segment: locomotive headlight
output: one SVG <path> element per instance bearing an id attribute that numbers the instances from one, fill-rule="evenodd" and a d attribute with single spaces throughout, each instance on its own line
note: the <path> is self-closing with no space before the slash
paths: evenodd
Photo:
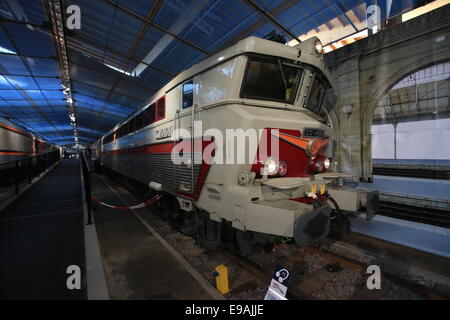
<path id="1" fill-rule="evenodd" d="M 325 171 L 329 169 L 331 165 L 331 162 L 329 158 L 326 158 L 323 162 L 323 164 L 322 164 Z"/>
<path id="2" fill-rule="evenodd" d="M 278 173 L 279 167 L 278 163 L 275 160 L 271 159 L 267 159 L 265 162 L 264 166 L 264 170 L 265 174 L 270 175 L 274 175 Z"/>
<path id="3" fill-rule="evenodd" d="M 278 174 L 281 176 L 285 176 L 287 172 L 287 166 L 286 162 L 282 161 L 280 161 L 279 166 Z"/>
<path id="4" fill-rule="evenodd" d="M 313 169 L 315 173 L 322 173 L 327 171 L 331 166 L 331 160 L 328 158 L 316 159 L 314 163 L 313 161 Z"/>
<path id="5" fill-rule="evenodd" d="M 314 44 L 314 48 L 317 54 L 322 54 L 323 52 L 323 46 L 320 40 L 316 40 L 316 42 Z"/>

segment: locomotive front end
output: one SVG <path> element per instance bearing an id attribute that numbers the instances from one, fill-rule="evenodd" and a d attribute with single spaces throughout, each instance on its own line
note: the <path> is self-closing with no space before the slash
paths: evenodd
<path id="1" fill-rule="evenodd" d="M 263 133 L 258 145 L 257 155 L 250 169 L 245 169 L 238 175 L 238 186 L 230 192 L 238 204 L 233 206 L 233 226 L 238 229 L 293 238 L 300 246 L 306 246 L 336 231 L 338 235 L 350 230 L 350 217 L 365 212 L 367 220 L 373 218 L 378 208 L 378 191 L 368 191 L 351 187 L 351 181 L 359 177 L 355 174 L 338 172 L 333 152 L 335 141 L 332 115 L 334 106 L 331 78 L 324 64 L 321 44 L 319 39 L 311 38 L 295 47 L 298 52 L 296 59 L 288 53 L 283 57 L 272 57 L 264 55 L 249 55 L 240 93 L 240 97 L 244 99 L 244 105 L 261 105 L 261 101 L 267 108 L 260 108 L 260 113 L 253 113 L 255 121 L 251 126 L 261 128 Z M 269 123 L 266 119 L 272 119 Z"/>
<path id="2" fill-rule="evenodd" d="M 294 238 L 298 245 L 307 246 L 330 234 L 330 228 L 336 235 L 350 230 L 349 216 L 365 213 L 367 219 L 371 219 L 375 214 L 378 206 L 378 191 L 369 192 L 347 186 L 347 182 L 355 178 L 355 174 L 338 173 L 333 162 L 333 148 L 332 133 L 330 129 L 317 121 L 316 128 L 306 127 L 299 130 L 266 128 L 259 144 L 256 160 L 249 171 L 245 170 L 238 176 L 238 184 L 247 189 L 247 199 L 252 199 L 247 203 L 246 212 L 245 229 L 271 234 Z M 241 194 L 246 193 L 237 191 Z"/>

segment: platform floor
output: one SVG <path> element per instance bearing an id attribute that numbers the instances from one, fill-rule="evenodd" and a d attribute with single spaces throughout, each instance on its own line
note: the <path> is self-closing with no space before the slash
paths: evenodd
<path id="1" fill-rule="evenodd" d="M 0 213 L 0 299 L 85 299 L 86 295 L 85 285 L 79 290 L 68 290 L 66 283 L 68 275 L 66 272 L 69 265 L 78 265 L 82 272 L 81 279 L 85 279 L 84 274 L 84 234 L 81 189 L 80 160 L 76 159 L 63 159 L 60 163 L 22 194 L 12 203 Z"/>
<path id="2" fill-rule="evenodd" d="M 378 215 L 368 222 L 363 216 L 351 219 L 352 231 L 358 233 L 411 248 L 426 252 L 447 258 L 450 258 L 450 229 L 416 222 L 403 220 Z"/>
<path id="3" fill-rule="evenodd" d="M 373 175 L 373 183 L 364 183 L 360 182 L 357 186 L 369 189 L 379 190 L 384 193 L 390 193 L 414 196 L 432 199 L 449 200 L 450 202 L 450 180 L 422 179 L 418 178 L 398 177 Z"/>
<path id="4" fill-rule="evenodd" d="M 171 299 L 206 300 L 223 298 L 199 273 L 196 277 L 168 249 L 149 229 L 144 223 L 149 222 L 153 215 L 148 208 L 138 209 L 133 212 L 113 209 L 97 205 L 94 210 L 94 215 L 105 272 L 106 281 L 110 299 Z M 93 196 L 102 201 L 113 205 L 124 206 L 122 200 L 131 205 L 141 203 L 138 199 L 132 195 L 114 180 L 94 173 L 92 179 Z M 199 283 L 198 276 L 204 281 Z"/>

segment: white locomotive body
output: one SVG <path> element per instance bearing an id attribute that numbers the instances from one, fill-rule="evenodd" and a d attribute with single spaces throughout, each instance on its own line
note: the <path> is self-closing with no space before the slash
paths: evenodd
<path id="1" fill-rule="evenodd" d="M 341 220 L 343 211 L 361 212 L 365 209 L 368 219 L 375 215 L 379 194 L 346 188 L 341 181 L 349 175 L 335 172 L 332 155 L 333 130 L 329 125 L 332 121 L 329 116 L 330 106 L 326 106 L 328 94 L 332 90 L 331 79 L 325 67 L 320 42 L 315 37 L 293 47 L 254 37 L 249 37 L 181 73 L 154 95 L 146 106 L 115 127 L 92 146 L 93 157 L 103 166 L 166 194 L 166 200 L 177 205 L 167 204 L 174 221 L 181 227 L 194 224 L 207 245 L 214 246 L 221 242 L 230 228 L 236 233 L 241 249 L 250 238 L 260 238 L 264 235 L 294 238 L 299 245 L 308 245 L 329 234 L 331 220 Z M 243 152 L 227 138 L 227 130 L 231 130 L 234 140 L 250 138 L 252 130 L 259 132 L 255 145 L 246 144 L 244 161 L 235 161 Z M 278 140 L 279 154 L 276 160 L 269 156 L 259 156 L 259 149 L 275 135 Z M 211 155 L 215 162 L 207 162 L 203 155 L 207 149 L 214 150 Z M 174 154 L 188 160 L 181 163 L 174 163 Z M 222 144 L 211 132 L 220 132 L 224 140 Z M 216 161 L 219 155 L 228 161 Z"/>

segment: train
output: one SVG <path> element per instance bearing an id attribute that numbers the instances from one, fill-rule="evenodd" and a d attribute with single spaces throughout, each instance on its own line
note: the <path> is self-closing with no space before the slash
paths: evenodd
<path id="1" fill-rule="evenodd" d="M 333 106 L 336 100 L 333 90 L 333 80 L 324 63 L 323 48 L 319 38 L 313 37 L 293 47 L 280 43 L 255 37 L 249 37 L 183 71 L 147 100 L 144 106 L 106 133 L 91 146 L 92 159 L 103 169 L 113 172 L 139 185 L 150 194 L 163 194 L 159 204 L 173 225 L 186 234 L 196 235 L 203 247 L 213 249 L 233 242 L 243 254 L 250 253 L 253 243 L 271 244 L 284 238 L 294 239 L 299 246 L 308 246 L 328 236 L 332 230 L 349 231 L 349 216 L 364 214 L 369 221 L 376 215 L 379 199 L 379 192 L 356 189 L 345 183 L 358 178 L 357 174 L 338 172 L 338 163 L 333 157 L 337 129 Z"/>
<path id="2" fill-rule="evenodd" d="M 14 177 L 13 171 L 15 170 L 15 161 L 26 157 L 50 152 L 61 148 L 45 141 L 38 135 L 17 124 L 9 119 L 4 117 L 0 117 L 0 185 L 8 185 Z"/>

